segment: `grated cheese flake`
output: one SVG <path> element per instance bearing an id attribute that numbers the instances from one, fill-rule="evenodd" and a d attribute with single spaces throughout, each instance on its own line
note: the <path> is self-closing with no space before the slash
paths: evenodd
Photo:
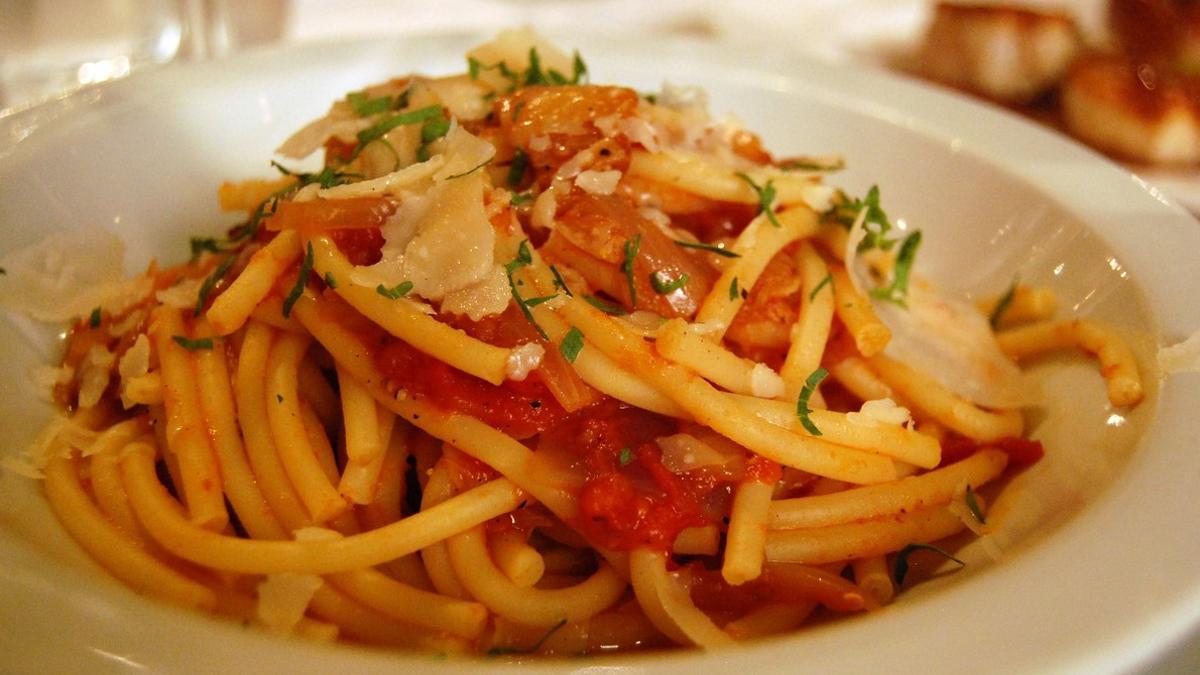
<path id="1" fill-rule="evenodd" d="M 622 176 L 622 172 L 615 170 L 600 171 L 586 170 L 578 174 L 574 181 L 575 186 L 591 194 L 598 195 L 611 195 L 615 190 Z"/>
<path id="2" fill-rule="evenodd" d="M 890 398 L 871 400 L 864 402 L 858 412 L 849 412 L 846 416 L 848 421 L 859 426 L 872 427 L 881 424 L 895 426 L 903 426 L 911 421 L 911 412 L 906 408 L 897 404 Z"/>
<path id="3" fill-rule="evenodd" d="M 507 379 L 517 381 L 524 381 L 529 373 L 538 368 L 545 354 L 545 350 L 540 343 L 529 342 L 514 348 L 510 353 L 507 360 L 505 370 Z"/>

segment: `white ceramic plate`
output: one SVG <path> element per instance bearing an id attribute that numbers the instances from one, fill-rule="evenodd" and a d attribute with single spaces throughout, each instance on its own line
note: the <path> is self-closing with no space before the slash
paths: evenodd
<path id="1" fill-rule="evenodd" d="M 715 114 L 733 111 L 779 154 L 843 152 L 851 168 L 832 179 L 854 194 L 879 183 L 890 215 L 926 232 L 917 268 L 956 293 L 999 293 L 1014 276 L 1058 290 L 1065 313 L 1103 319 L 1129 335 L 1145 368 L 1152 396 L 1134 412 L 1108 409 L 1094 365 L 1086 359 L 1061 359 L 1036 367 L 1056 402 L 1031 417 L 1048 458 L 1015 482 L 1009 498 L 1005 555 L 992 565 L 972 550 L 969 568 L 915 588 L 886 610 L 728 652 L 578 659 L 522 667 L 582 671 L 626 667 L 637 673 L 708 670 L 847 672 L 1107 672 L 1145 666 L 1200 622 L 1200 501 L 1194 498 L 1200 399 L 1195 375 L 1178 375 L 1161 383 L 1152 362 L 1155 348 L 1200 328 L 1198 252 L 1200 229 L 1187 214 L 1135 177 L 1061 137 L 993 109 L 881 74 L 680 42 L 624 43 L 566 38 L 559 43 L 581 48 L 597 82 L 622 82 L 650 91 L 664 80 L 705 85 Z M 17 119 L 0 120 L 0 255 L 53 231 L 98 223 L 118 230 L 129 244 L 128 269 L 139 269 L 154 255 L 171 262 L 185 256 L 187 235 L 216 232 L 230 223 L 215 207 L 214 190 L 223 179 L 270 175 L 267 161 L 278 142 L 345 92 L 399 73 L 462 71 L 462 55 L 479 37 L 444 36 L 262 52 L 226 62 L 148 73 Z M 436 661 L 424 656 L 285 640 L 144 600 L 111 581 L 77 550 L 53 520 L 32 481 L 4 473 L 0 486 L 0 670 L 16 672 L 237 672 L 270 670 L 294 672 L 477 671 L 481 664 Z M 48 412 L 26 380 L 29 365 L 52 358 L 54 331 L 8 315 L 0 324 L 0 412 L 5 423 L 0 449 L 12 453 L 32 439 Z"/>

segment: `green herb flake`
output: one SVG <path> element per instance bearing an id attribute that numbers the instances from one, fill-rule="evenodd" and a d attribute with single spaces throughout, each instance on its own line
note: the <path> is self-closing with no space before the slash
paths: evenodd
<path id="1" fill-rule="evenodd" d="M 516 271 L 532 263 L 532 256 L 528 239 L 521 241 L 518 247 L 517 256 L 511 261 L 505 265 L 506 272 L 510 275 Z"/>
<path id="2" fill-rule="evenodd" d="M 439 105 L 431 105 L 426 107 L 387 117 L 369 127 L 358 132 L 357 136 L 358 146 L 355 151 L 355 156 L 368 144 L 381 138 L 392 130 L 400 126 L 427 122 L 439 118 L 444 118 L 443 108 Z"/>
<path id="3" fill-rule="evenodd" d="M 554 278 L 554 285 L 557 289 L 561 290 L 569 297 L 574 297 L 573 293 L 570 290 L 558 269 L 555 265 L 551 264 L 550 267 L 551 272 Z"/>
<path id="4" fill-rule="evenodd" d="M 285 298 L 282 308 L 282 314 L 285 318 L 289 317 L 293 306 L 303 293 L 314 264 L 314 252 L 311 241 L 306 245 L 306 253 L 301 263 L 296 281 L 289 293 Z"/>
<path id="5" fill-rule="evenodd" d="M 198 293 L 197 303 L 194 310 L 194 316 L 199 316 L 203 310 L 209 296 L 219 283 L 229 271 L 236 259 L 236 255 L 230 255 L 224 259 L 204 281 L 201 286 Z"/>
<path id="6" fill-rule="evenodd" d="M 813 436 L 819 436 L 823 434 L 812 421 L 809 416 L 812 411 L 809 406 L 809 400 L 819 384 L 828 376 L 828 370 L 818 366 L 807 378 L 798 397 L 796 412 L 804 428 Z"/>
<path id="7" fill-rule="evenodd" d="M 393 99 L 389 96 L 383 96 L 374 98 L 370 98 L 365 92 L 352 92 L 346 95 L 346 100 L 358 117 L 367 117 L 387 111 L 393 107 Z"/>
<path id="8" fill-rule="evenodd" d="M 943 549 L 934 545 L 921 543 L 913 543 L 906 546 L 897 553 L 894 565 L 894 577 L 897 585 L 902 585 L 909 571 L 909 556 L 914 552 L 920 550 L 928 550 L 933 551 L 954 562 L 961 566 L 965 566 L 966 563 Z"/>
<path id="9" fill-rule="evenodd" d="M 511 188 L 515 188 L 521 183 L 529 163 L 529 159 L 527 154 L 522 149 L 518 148 L 515 152 L 513 158 L 506 176 L 506 184 Z"/>
<path id="10" fill-rule="evenodd" d="M 331 289 L 335 289 L 339 286 L 336 279 L 333 275 L 332 272 L 327 272 L 324 276 L 324 284 Z"/>
<path id="11" fill-rule="evenodd" d="M 650 282 L 652 287 L 655 292 L 661 295 L 665 295 L 680 289 L 684 287 L 689 281 L 689 275 L 683 274 L 673 280 L 668 279 L 665 272 L 659 270 L 649 275 Z"/>
<path id="12" fill-rule="evenodd" d="M 889 251 L 896 241 L 887 237 L 892 228 L 889 218 L 880 205 L 880 192 L 878 186 L 872 186 L 865 197 L 861 199 L 844 199 L 843 203 L 833 208 L 831 214 L 834 219 L 847 228 L 851 227 L 864 210 L 863 225 L 866 234 L 856 249 L 861 252 L 874 248 Z"/>
<path id="13" fill-rule="evenodd" d="M 623 447 L 619 452 L 618 459 L 620 466 L 624 467 L 628 465 L 632 462 L 633 456 L 632 451 L 630 447 Z"/>
<path id="14" fill-rule="evenodd" d="M 513 654 L 533 654 L 545 644 L 553 634 L 567 624 L 566 618 L 562 619 L 552 627 L 539 639 L 532 645 L 526 648 L 512 647 L 494 647 L 488 650 L 486 656 L 491 657 Z"/>
<path id="15" fill-rule="evenodd" d="M 870 293 L 873 297 L 907 307 L 906 299 L 908 288 L 909 277 L 916 253 L 921 242 L 921 231 L 915 231 L 903 240 L 892 271 L 892 281 L 888 286 L 872 289 Z"/>
<path id="16" fill-rule="evenodd" d="M 392 300 L 407 296 L 413 288 L 413 282 L 409 279 L 391 288 L 386 287 L 382 284 L 377 285 L 376 292 L 385 297 Z"/>
<path id="17" fill-rule="evenodd" d="M 207 252 L 215 254 L 220 253 L 222 249 L 217 239 L 209 237 L 193 237 L 189 240 L 191 255 L 191 259 L 193 262 L 199 258 L 202 253 Z"/>
<path id="18" fill-rule="evenodd" d="M 100 326 L 102 317 L 101 312 L 101 308 L 97 305 L 91 312 L 88 319 L 88 325 L 92 328 L 96 328 Z"/>
<path id="19" fill-rule="evenodd" d="M 679 240 L 673 242 L 680 247 L 706 251 L 723 257 L 732 258 L 741 258 L 740 254 L 716 245 Z"/>
<path id="20" fill-rule="evenodd" d="M 964 500 L 970 512 L 980 524 L 986 524 L 986 519 L 981 509 L 975 492 L 972 486 L 968 484 L 964 496 Z"/>
<path id="21" fill-rule="evenodd" d="M 529 49 L 528 60 L 529 64 L 522 82 L 526 86 L 551 84 L 546 75 L 541 68 L 540 57 L 535 46 Z"/>
<path id="22" fill-rule="evenodd" d="M 589 304 L 600 311 L 613 316 L 622 316 L 629 313 L 623 308 L 614 304 L 606 302 L 592 295 L 586 295 L 582 298 Z"/>
<path id="23" fill-rule="evenodd" d="M 510 199 L 510 206 L 518 206 L 529 202 L 533 200 L 533 196 L 531 191 L 520 193 L 513 193 Z"/>
<path id="24" fill-rule="evenodd" d="M 205 349 L 210 350 L 215 346 L 212 337 L 192 339 L 182 335 L 175 335 L 171 338 L 183 348 L 189 351 L 193 351 Z"/>
<path id="25" fill-rule="evenodd" d="M 528 299 L 523 298 L 513 277 L 514 273 L 532 263 L 532 255 L 527 238 L 519 244 L 516 258 L 505 265 L 506 273 L 511 295 L 517 306 L 525 318 L 537 331 L 543 340 L 549 341 L 549 337 L 542 327 L 538 324 L 529 307 L 536 306 L 557 296 L 554 295 Z"/>
<path id="26" fill-rule="evenodd" d="M 584 345 L 584 334 L 577 328 L 572 326 L 562 340 L 559 346 L 560 351 L 564 358 L 570 363 L 574 363 L 579 353 L 582 349 Z"/>
<path id="27" fill-rule="evenodd" d="M 775 199 L 776 191 L 772 181 L 768 180 L 765 186 L 760 186 L 751 178 L 745 173 L 740 172 L 735 174 L 750 186 L 757 193 L 759 214 L 765 214 L 771 224 L 777 227 L 782 227 L 775 214 L 773 204 Z"/>
<path id="28" fill-rule="evenodd" d="M 421 128 L 421 140 L 423 144 L 427 145 L 445 136 L 450 127 L 450 120 L 443 115 L 429 120 L 424 123 Z"/>
<path id="29" fill-rule="evenodd" d="M 845 163 L 843 159 L 839 158 L 834 162 L 826 163 L 813 158 L 804 158 L 802 159 L 796 159 L 785 162 L 778 167 L 782 170 L 787 171 L 830 172 L 838 171 L 845 168 Z"/>
<path id="30" fill-rule="evenodd" d="M 998 301 L 989 318 L 989 323 L 993 330 L 997 329 L 1004 314 L 1010 307 L 1014 299 L 1020 281 L 1015 277 L 1013 281 Z"/>
<path id="31" fill-rule="evenodd" d="M 475 173 L 492 162 L 495 157 L 489 157 L 489 158 L 480 163 L 467 171 L 458 174 L 454 174 L 447 177 L 446 180 L 450 180 L 460 178 Z"/>
<path id="32" fill-rule="evenodd" d="M 284 397 L 280 394 L 277 393 L 276 396 L 277 403 L 282 404 L 284 401 Z"/>
<path id="33" fill-rule="evenodd" d="M 626 278 L 630 299 L 630 307 L 636 307 L 637 303 L 637 299 L 636 286 L 634 278 L 634 262 L 640 248 L 641 238 L 641 234 L 637 234 L 631 239 L 626 241 L 624 245 L 624 256 L 621 269 Z"/>
<path id="34" fill-rule="evenodd" d="M 736 276 L 731 280 L 729 288 L 728 296 L 730 301 L 735 301 L 739 298 L 738 284 L 738 280 Z"/>
<path id="35" fill-rule="evenodd" d="M 821 290 L 827 286 L 829 286 L 832 291 L 832 286 L 833 280 L 832 273 L 828 273 L 813 289 L 809 294 L 808 298 L 810 302 L 814 301 L 816 296 Z"/>

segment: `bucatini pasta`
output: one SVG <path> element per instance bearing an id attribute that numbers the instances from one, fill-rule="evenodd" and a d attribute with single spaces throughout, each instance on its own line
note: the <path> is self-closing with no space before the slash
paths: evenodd
<path id="1" fill-rule="evenodd" d="M 1053 321 L 1052 290 L 1015 288 L 1006 297 L 963 310 L 912 273 L 921 235 L 891 225 L 877 190 L 854 198 L 824 181 L 841 163 L 829 158 L 776 158 L 750 130 L 708 117 L 698 91 L 668 88 L 659 96 L 588 83 L 586 66 L 527 31 L 512 31 L 470 52 L 467 73 L 445 77 L 406 76 L 352 92 L 280 146 L 277 177 L 222 185 L 219 203 L 248 217 L 221 238 L 194 238 L 189 262 L 150 269 L 73 325 L 54 392 L 64 408 L 24 459 L 68 533 L 103 567 L 138 593 L 304 636 L 467 654 L 578 654 L 679 645 L 719 648 L 758 636 L 800 629 L 809 618 L 873 609 L 901 595 L 912 546 L 956 548 L 968 529 L 987 537 L 985 506 L 999 477 L 1041 457 L 1042 446 L 1024 435 L 1022 376 L 1012 361 L 1066 346 L 1097 355 L 1115 405 L 1135 405 L 1142 395 L 1137 366 L 1119 334 L 1088 320 Z M 925 371 L 892 349 L 930 309 L 952 311 L 958 357 L 987 364 L 988 381 L 963 383 L 977 371 Z M 301 173 L 293 164 L 323 150 L 321 170 Z"/>

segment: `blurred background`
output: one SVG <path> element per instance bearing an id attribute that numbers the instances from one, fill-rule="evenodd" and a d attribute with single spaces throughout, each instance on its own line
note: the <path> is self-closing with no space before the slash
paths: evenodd
<path id="1" fill-rule="evenodd" d="M 628 38 L 686 37 L 729 47 L 730 55 L 749 48 L 886 70 L 942 82 L 1084 139 L 1168 189 L 1184 205 L 1200 213 L 1200 102 L 1200 2 L 1183 0 L 1022 0 L 973 22 L 928 0 L 436 0 L 99 0 L 0 0 L 0 118 L 101 83 L 173 64 L 227 57 L 241 51 L 266 47 L 443 31 L 491 33 L 502 27 L 529 24 L 549 33 L 579 30 Z M 1133 114 L 1121 100 L 1094 96 L 1083 86 L 1084 109 L 1114 112 L 1101 120 L 1099 134 L 1117 127 L 1130 132 L 1133 148 L 1114 148 L 1076 131 L 1061 111 L 1071 66 L 1079 53 L 1119 53 L 1114 90 L 1161 102 L 1153 116 Z M 1200 672 L 1200 637 L 1195 635 L 1151 669 L 1154 673 Z M 1110 4 L 1134 11 L 1125 42 L 1109 20 Z M 1070 36 L 1068 52 L 1036 48 L 1044 41 L 1053 48 L 1065 25 Z M 945 73 L 934 64 L 938 55 L 948 57 L 952 69 Z M 1143 146 L 1162 152 L 1144 157 L 1129 156 Z M 1005 13 L 1017 5 L 1028 14 Z M 1170 129 L 1160 126 L 1169 115 Z"/>
<path id="2" fill-rule="evenodd" d="M 335 3 L 324 0 L 0 0 L 0 110 L 10 109 L 73 89 L 175 61 L 213 58 L 264 45 L 400 35 L 406 32 L 452 30 L 494 31 L 497 27 L 529 23 L 543 29 L 577 29 L 626 36 L 680 35 L 705 40 L 797 52 L 829 60 L 857 60 L 875 64 L 917 44 L 930 19 L 933 3 L 922 0 L 805 0 L 795 1 L 661 0 L 651 3 L 641 0 L 346 0 Z M 1090 34 L 1102 33 L 1104 0 L 1027 0 L 1021 4 L 1070 10 Z"/>

